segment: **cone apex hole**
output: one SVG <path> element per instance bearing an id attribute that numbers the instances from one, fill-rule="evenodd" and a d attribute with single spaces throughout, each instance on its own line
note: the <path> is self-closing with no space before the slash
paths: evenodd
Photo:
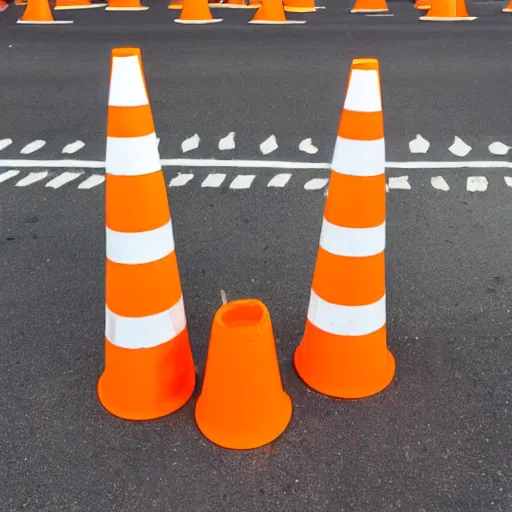
<path id="1" fill-rule="evenodd" d="M 224 313 L 222 313 L 221 318 L 222 323 L 227 327 L 239 327 L 255 325 L 260 323 L 264 315 L 264 310 L 261 304 L 256 302 L 254 303 L 245 303 L 235 304 L 231 303 Z"/>

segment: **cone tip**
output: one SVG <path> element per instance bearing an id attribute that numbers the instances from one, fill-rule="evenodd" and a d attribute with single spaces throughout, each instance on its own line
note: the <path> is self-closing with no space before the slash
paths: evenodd
<path id="1" fill-rule="evenodd" d="M 379 70 L 379 60 L 376 58 L 355 58 L 352 62 L 352 69 L 367 70 Z"/>
<path id="2" fill-rule="evenodd" d="M 135 56 L 140 57 L 141 53 L 140 48 L 118 47 L 120 48 L 113 48 L 112 51 L 112 57 L 131 57 Z"/>
<path id="3" fill-rule="evenodd" d="M 268 318 L 269 314 L 265 305 L 257 299 L 243 299 L 229 302 L 219 308 L 216 315 L 216 321 L 228 328 L 249 328 L 259 326 Z"/>

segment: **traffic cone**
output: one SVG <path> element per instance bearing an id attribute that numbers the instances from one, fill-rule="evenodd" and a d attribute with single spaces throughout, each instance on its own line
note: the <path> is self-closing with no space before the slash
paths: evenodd
<path id="1" fill-rule="evenodd" d="M 372 13 L 389 12 L 389 9 L 386 0 L 357 0 L 353 8 L 350 12 L 353 13 Z"/>
<path id="2" fill-rule="evenodd" d="M 4 0 L 0 0 L 0 12 L 2 12 L 6 10 L 9 6 Z"/>
<path id="3" fill-rule="evenodd" d="M 470 17 L 466 7 L 465 0 L 431 0 L 431 7 L 425 16 L 418 18 L 423 21 L 471 21 L 477 19 L 476 17 Z"/>
<path id="4" fill-rule="evenodd" d="M 502 12 L 508 13 L 512 12 L 512 0 L 510 0 L 507 6 L 506 7 L 502 9 Z"/>
<path id="5" fill-rule="evenodd" d="M 250 299 L 230 302 L 222 306 L 214 316 L 201 395 L 197 401 L 195 412 L 196 421 L 201 432 L 211 441 L 225 448 L 238 449 L 250 449 L 259 447 L 271 442 L 284 432 L 291 418 L 292 412 L 292 404 L 290 398 L 283 390 L 269 312 L 263 303 L 257 300 Z"/>
<path id="6" fill-rule="evenodd" d="M 140 0 L 109 0 L 107 8 L 104 10 L 109 11 L 144 11 L 150 8 L 147 6 L 143 6 L 140 2 Z"/>
<path id="7" fill-rule="evenodd" d="M 385 283 L 385 210 L 386 206 L 385 149 L 378 59 L 353 59 L 333 158 L 329 189 L 325 209 L 304 336 L 295 354 L 294 361 L 297 372 L 308 385 L 319 392 L 339 398 L 362 398 L 379 392 L 392 381 L 395 370 L 395 361 L 386 344 L 386 306 Z"/>
<path id="8" fill-rule="evenodd" d="M 315 0 L 283 0 L 283 3 L 285 12 L 301 12 L 303 13 L 316 12 Z"/>
<path id="9" fill-rule="evenodd" d="M 74 10 L 85 9 L 98 8 L 107 6 L 107 3 L 92 3 L 91 0 L 57 0 L 55 5 L 54 10 Z"/>
<path id="10" fill-rule="evenodd" d="M 431 7 L 431 0 L 416 0 L 415 3 L 414 8 L 417 10 L 429 10 Z"/>
<path id="11" fill-rule="evenodd" d="M 262 3 L 252 19 L 249 23 L 254 24 L 304 24 L 306 21 L 287 20 L 284 9 L 283 0 L 262 0 Z"/>
<path id="12" fill-rule="evenodd" d="M 131 420 L 148 420 L 164 416 L 182 407 L 189 400 L 195 385 L 195 376 L 174 243 L 172 226 L 164 177 L 161 168 L 154 125 L 143 72 L 140 50 L 136 48 L 117 48 L 112 51 L 112 60 L 107 131 L 106 172 L 106 310 L 105 367 L 98 384 L 98 396 L 105 409 L 119 417 Z"/>
<path id="13" fill-rule="evenodd" d="M 16 23 L 21 24 L 72 24 L 73 20 L 62 20 L 56 21 L 53 17 L 48 0 L 28 0 L 26 8 L 21 18 Z"/>
<path id="14" fill-rule="evenodd" d="M 183 7 L 181 11 L 180 18 L 173 20 L 177 23 L 184 24 L 208 24 L 221 22 L 224 20 L 213 18 L 208 4 L 208 0 L 183 0 Z"/>

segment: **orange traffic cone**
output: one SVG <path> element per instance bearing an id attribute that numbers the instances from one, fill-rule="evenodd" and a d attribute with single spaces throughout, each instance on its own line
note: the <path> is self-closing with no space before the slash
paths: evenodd
<path id="1" fill-rule="evenodd" d="M 465 0 L 431 0 L 431 7 L 425 16 L 418 18 L 423 21 L 471 21 L 476 19 L 476 17 L 470 17 L 466 7 Z"/>
<path id="2" fill-rule="evenodd" d="M 140 2 L 140 0 L 109 0 L 108 7 L 104 10 L 109 11 L 144 11 L 150 8 L 147 6 L 143 6 Z"/>
<path id="3" fill-rule="evenodd" d="M 353 13 L 370 13 L 389 12 L 389 9 L 386 0 L 357 0 L 353 8 L 350 12 Z"/>
<path id="4" fill-rule="evenodd" d="M 53 17 L 48 0 L 28 0 L 26 8 L 21 18 L 16 22 L 20 24 L 72 24 L 73 21 L 62 20 L 56 21 Z"/>
<path id="5" fill-rule="evenodd" d="M 291 418 L 292 406 L 290 398 L 283 390 L 269 312 L 262 302 L 250 299 L 235 301 L 226 304 L 217 311 L 213 323 L 201 395 L 196 404 L 195 415 L 198 426 L 204 435 L 213 442 L 225 448 L 238 449 L 250 449 L 259 447 L 271 442 L 284 432 Z"/>
<path id="6" fill-rule="evenodd" d="M 508 13 L 512 12 L 512 0 L 510 0 L 507 6 L 506 7 L 502 9 L 502 12 Z"/>
<path id="7" fill-rule="evenodd" d="M 183 7 L 181 11 L 180 18 L 173 20 L 177 23 L 184 24 L 208 24 L 221 22 L 224 20 L 213 18 L 208 4 L 208 0 L 183 0 Z"/>
<path id="8" fill-rule="evenodd" d="M 429 10 L 431 7 L 431 0 L 416 0 L 415 3 L 414 8 L 417 10 Z"/>
<path id="9" fill-rule="evenodd" d="M 74 10 L 85 9 L 98 8 L 107 6 L 107 3 L 92 3 L 91 0 L 57 0 L 55 5 L 54 10 Z"/>
<path id="10" fill-rule="evenodd" d="M 304 12 L 302 13 L 316 12 L 315 0 L 283 0 L 284 8 L 285 12 Z"/>
<path id="11" fill-rule="evenodd" d="M 283 0 L 263 0 L 261 5 L 250 22 L 252 24 L 304 24 L 306 21 L 287 20 L 284 9 Z"/>
<path id="12" fill-rule="evenodd" d="M 385 153 L 379 70 L 377 59 L 355 59 L 352 63 L 347 92 L 338 132 L 315 269 L 304 337 L 295 354 L 294 362 L 298 374 L 312 388 L 322 393 L 341 398 L 359 398 L 378 393 L 392 381 L 395 370 L 395 361 L 386 344 L 385 249 L 385 214 L 386 202 Z"/>
<path id="13" fill-rule="evenodd" d="M 121 418 L 133 420 L 146 420 L 164 416 L 182 407 L 189 400 L 195 385 L 195 376 L 174 243 L 172 226 L 164 177 L 161 169 L 156 136 L 142 66 L 140 50 L 136 48 L 117 48 L 112 51 L 112 61 L 107 132 L 106 172 L 106 310 L 105 367 L 98 384 L 98 394 L 101 402 L 108 411 Z"/>

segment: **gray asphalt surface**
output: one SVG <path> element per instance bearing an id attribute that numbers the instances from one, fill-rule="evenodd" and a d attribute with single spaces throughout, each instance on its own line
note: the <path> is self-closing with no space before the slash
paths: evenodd
<path id="1" fill-rule="evenodd" d="M 294 417 L 285 434 L 269 446 L 250 452 L 223 451 L 203 438 L 193 422 L 193 398 L 182 410 L 157 422 L 131 423 L 111 417 L 101 407 L 94 391 L 103 363 L 104 295 L 103 187 L 88 191 L 0 185 L 0 355 L 0 511 L 172 511 L 483 512 L 512 510 L 511 319 L 511 189 L 503 184 L 504 170 L 443 170 L 390 172 L 391 176 L 408 174 L 417 187 L 388 194 L 387 280 L 389 345 L 397 361 L 397 376 L 387 391 L 362 401 L 336 401 L 306 389 L 290 362 L 303 330 L 324 199 L 323 192 L 305 193 L 302 180 L 320 173 L 307 170 L 280 191 L 256 185 L 247 190 L 186 188 L 168 189 L 195 363 L 203 368 L 211 321 L 224 288 L 229 298 L 258 297 L 269 306 L 276 335 L 284 384 L 294 403 Z M 14 7 L 0 15 L 0 136 L 16 141 L 0 158 L 12 158 L 26 142 L 39 138 L 49 141 L 44 158 L 57 158 L 62 145 L 78 138 L 88 142 L 79 157 L 103 159 L 110 48 L 120 45 L 141 45 L 162 155 L 179 156 L 179 142 L 198 131 L 205 142 L 191 157 L 215 157 L 215 142 L 230 131 L 237 131 L 236 158 L 262 158 L 257 145 L 273 132 L 280 146 L 268 159 L 330 160 L 351 58 L 373 54 L 381 59 L 388 159 L 408 159 L 407 142 L 418 132 L 432 142 L 429 160 L 455 160 L 446 149 L 457 134 L 474 147 L 471 159 L 492 158 L 485 146 L 495 139 L 512 145 L 512 120 L 507 108 L 511 80 L 512 20 L 500 14 L 501 2 L 469 4 L 471 11 L 482 16 L 471 24 L 420 24 L 409 3 L 391 3 L 393 18 L 349 17 L 346 6 L 328 2 L 326 11 L 309 17 L 306 27 L 250 27 L 248 12 L 221 12 L 227 22 L 214 27 L 181 27 L 170 22 L 173 16 L 162 5 L 138 16 L 94 11 L 57 14 L 77 21 L 72 27 L 18 27 Z M 466 192 L 465 179 L 470 173 L 489 177 L 490 186 L 484 194 Z M 429 177 L 440 174 L 452 181 L 448 194 L 427 187 Z M 321 150 L 313 157 L 297 153 L 297 144 L 311 136 Z"/>

